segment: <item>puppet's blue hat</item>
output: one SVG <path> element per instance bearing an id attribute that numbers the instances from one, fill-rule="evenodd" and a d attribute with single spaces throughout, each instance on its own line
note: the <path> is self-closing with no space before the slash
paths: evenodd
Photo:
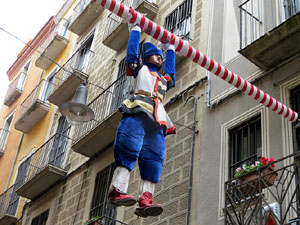
<path id="1" fill-rule="evenodd" d="M 163 60 L 163 55 L 161 50 L 159 49 L 153 44 L 149 42 L 147 42 L 143 44 L 142 51 L 142 60 L 144 65 L 147 64 L 148 60 L 152 55 L 157 54 L 161 56 Z"/>

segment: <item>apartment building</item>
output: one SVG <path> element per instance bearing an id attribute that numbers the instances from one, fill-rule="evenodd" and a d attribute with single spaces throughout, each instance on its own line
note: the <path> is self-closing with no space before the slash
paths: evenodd
<path id="1" fill-rule="evenodd" d="M 22 209 L 21 224 L 47 225 L 116 224 L 144 225 L 193 224 L 265 224 L 271 215 L 277 224 L 296 224 L 299 216 L 299 122 L 291 123 L 249 97 L 233 88 L 195 63 L 180 56 L 176 55 L 176 87 L 168 92 L 164 104 L 169 115 L 177 128 L 177 135 L 166 136 L 166 154 L 161 180 L 156 186 L 154 201 L 163 205 L 164 211 L 159 217 L 139 218 L 133 214 L 135 207 L 114 207 L 107 202 L 107 195 L 114 168 L 113 145 L 115 135 L 121 116 L 118 107 L 133 88 L 134 80 L 126 76 L 125 66 L 126 46 L 129 36 L 128 26 L 120 18 L 101 7 L 98 0 L 67 1 L 55 18 L 59 18 L 59 26 L 67 35 L 66 41 L 61 34 L 58 42 L 67 46 L 58 54 L 48 54 L 47 47 L 35 64 L 45 71 L 41 78 L 48 84 L 43 92 L 52 110 L 47 124 L 43 124 L 44 143 L 16 160 L 19 165 L 28 165 L 23 171 L 24 182 L 16 189 L 16 194 L 27 200 Z M 186 40 L 194 47 L 219 62 L 299 113 L 299 91 L 297 31 L 298 27 L 298 1 L 277 1 L 268 6 L 269 1 L 208 1 L 194 0 L 172 1 L 124 0 L 123 4 L 133 7 L 153 21 Z M 270 175 L 277 174 L 273 184 L 262 186 L 262 175 L 244 193 L 237 179 L 233 179 L 234 170 L 243 164 L 254 163 L 260 156 L 274 157 L 277 165 Z M 88 122 L 77 123 L 62 115 L 59 109 L 73 101 L 79 86 L 88 90 L 87 107 L 93 111 L 95 117 Z M 138 196 L 140 179 L 137 165 L 130 175 L 129 194 Z M 143 33 L 140 41 L 158 42 Z M 24 147 L 28 146 L 38 141 L 32 137 Z"/>
<path id="2" fill-rule="evenodd" d="M 201 140 L 201 155 L 199 162 L 198 178 L 200 182 L 198 187 L 197 224 L 299 224 L 299 120 L 292 123 L 272 110 L 260 104 L 251 97 L 243 93 L 212 74 L 208 74 L 209 78 L 207 103 L 211 108 L 205 108 L 202 115 Z M 212 1 L 212 16 L 210 22 L 209 45 L 207 54 L 232 71 L 294 110 L 299 113 L 299 92 L 300 88 L 299 77 L 299 47 L 297 43 L 299 39 L 297 33 L 299 29 L 299 1 L 262 1 L 250 0 L 248 1 Z M 246 193 L 241 194 L 235 180 L 233 178 L 236 168 L 255 163 L 262 156 L 279 160 L 275 164 L 276 178 L 273 186 L 265 187 L 262 181 L 256 185 L 258 189 L 254 188 Z M 275 223 L 267 223 L 268 217 L 271 212 Z"/>

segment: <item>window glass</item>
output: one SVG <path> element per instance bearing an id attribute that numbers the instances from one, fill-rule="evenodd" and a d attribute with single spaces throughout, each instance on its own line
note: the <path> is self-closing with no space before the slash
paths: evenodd
<path id="1" fill-rule="evenodd" d="M 244 123 L 237 127 L 230 130 L 230 140 L 229 163 L 229 179 L 234 176 L 235 169 L 242 166 L 243 164 L 250 165 L 255 163 L 261 155 L 262 140 L 261 135 L 261 120 L 260 116 L 259 116 Z"/>
<path id="2" fill-rule="evenodd" d="M 47 211 L 41 214 L 33 219 L 31 225 L 45 225 L 47 221 L 48 217 L 49 210 L 47 210 Z"/>

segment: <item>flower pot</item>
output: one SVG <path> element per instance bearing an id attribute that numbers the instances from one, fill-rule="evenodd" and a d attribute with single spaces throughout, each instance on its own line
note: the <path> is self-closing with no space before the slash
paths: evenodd
<path id="1" fill-rule="evenodd" d="M 258 191 L 259 191 L 259 176 L 258 171 L 252 171 L 246 174 L 245 174 L 238 178 L 240 186 L 239 191 L 245 195 L 252 194 Z M 277 176 L 277 173 L 273 171 L 273 169 L 269 167 L 259 171 L 261 172 L 261 177 L 263 181 L 261 181 L 261 189 L 264 189 L 273 185 Z"/>

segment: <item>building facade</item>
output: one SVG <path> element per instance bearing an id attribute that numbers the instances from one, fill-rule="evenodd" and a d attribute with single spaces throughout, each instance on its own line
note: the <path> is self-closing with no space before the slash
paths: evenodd
<path id="1" fill-rule="evenodd" d="M 78 0 L 66 2 L 55 17 L 57 30 L 44 43 L 43 52 L 34 63 L 44 71 L 40 81 L 45 82 L 41 95 L 49 106 L 49 110 L 42 118 L 46 121 L 35 123 L 22 121 L 16 125 L 22 128 L 24 139 L 16 159 L 16 165 L 12 170 L 15 178 L 18 170 L 23 171 L 24 180 L 16 191 L 16 195 L 25 199 L 26 205 L 18 205 L 22 216 L 19 223 L 27 225 L 69 225 L 96 224 L 93 220 L 101 224 L 160 225 L 179 224 L 247 224 L 264 224 L 271 217 L 279 224 L 297 224 L 296 219 L 299 215 L 299 122 L 291 123 L 227 84 L 191 61 L 176 55 L 176 87 L 168 92 L 164 104 L 169 115 L 177 128 L 177 135 L 166 136 L 166 153 L 161 181 L 156 185 L 154 201 L 163 205 L 164 211 L 159 217 L 139 218 L 133 214 L 135 207 L 114 207 L 107 202 L 108 190 L 114 169 L 113 144 L 117 127 L 121 118 L 118 107 L 133 88 L 134 80 L 126 76 L 125 64 L 126 46 L 129 36 L 128 26 L 119 18 L 101 7 L 99 1 Z M 122 4 L 132 6 L 152 20 L 189 42 L 194 47 L 219 62 L 299 113 L 299 64 L 297 39 L 298 1 L 279 1 L 269 6 L 267 1 L 228 1 L 224 2 L 195 0 L 173 1 L 126 1 Z M 234 170 L 243 164 L 253 163 L 261 156 L 274 157 L 276 161 L 276 178 L 273 184 L 262 186 L 262 176 L 244 192 L 240 183 L 233 179 Z M 79 85 L 87 86 L 87 105 L 94 113 L 94 119 L 77 125 L 58 110 L 66 103 L 72 101 Z M 130 176 L 129 194 L 139 196 L 140 177 L 137 164 Z M 141 40 L 160 44 L 142 32 Z M 280 17 L 269 21 L 271 15 Z M 46 107 L 39 101 L 37 106 Z M 40 138 L 35 137 L 40 130 Z M 279 199 L 279 193 L 284 193 Z"/>

